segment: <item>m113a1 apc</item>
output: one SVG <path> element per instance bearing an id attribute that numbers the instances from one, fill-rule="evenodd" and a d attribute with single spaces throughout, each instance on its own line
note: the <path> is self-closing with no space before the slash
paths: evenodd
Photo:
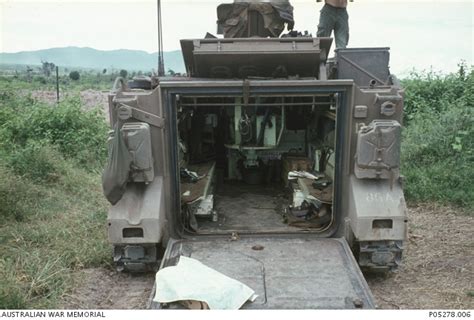
<path id="1" fill-rule="evenodd" d="M 108 235 L 114 249 L 114 261 L 119 269 L 139 271 L 175 265 L 181 255 L 195 258 L 212 268 L 245 283 L 256 291 L 259 298 L 244 308 L 373 308 L 375 304 L 361 271 L 389 272 L 400 265 L 407 228 L 406 208 L 399 170 L 403 91 L 398 81 L 389 71 L 389 48 L 351 48 L 335 50 L 333 55 L 331 38 L 314 38 L 310 34 L 294 31 L 293 8 L 288 1 L 236 1 L 217 7 L 218 38 L 208 33 L 205 38 L 180 40 L 187 76 L 136 78 L 131 82 L 118 81 L 109 97 L 110 116 L 113 127 L 109 140 L 109 162 L 103 176 L 105 194 L 112 204 L 108 217 Z"/>

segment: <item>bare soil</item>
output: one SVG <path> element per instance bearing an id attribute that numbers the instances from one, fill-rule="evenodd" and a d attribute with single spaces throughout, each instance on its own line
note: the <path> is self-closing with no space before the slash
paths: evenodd
<path id="1" fill-rule="evenodd" d="M 95 269 L 86 269 L 79 272 L 76 276 L 76 286 L 71 294 L 65 295 L 60 307 L 63 309 L 146 309 L 154 282 L 154 274 L 143 274 L 133 275 L 125 273 L 121 273 L 104 268 L 97 268 Z"/>
<path id="2" fill-rule="evenodd" d="M 387 309 L 474 309 L 474 287 L 473 283 L 474 277 L 473 265 L 474 261 L 474 214 L 457 210 L 452 208 L 429 205 L 410 208 L 408 213 L 409 221 L 409 239 L 406 245 L 403 264 L 399 271 L 386 277 L 367 276 L 367 280 L 370 287 L 380 308 Z"/>
<path id="3" fill-rule="evenodd" d="M 403 265 L 397 273 L 386 276 L 367 276 L 367 280 L 379 307 L 383 309 L 474 309 L 473 284 L 474 241 L 472 236 L 474 232 L 474 216 L 465 212 L 460 213 L 451 208 L 425 205 L 409 208 L 409 240 L 406 246 Z M 62 305 L 63 308 L 110 309 L 141 309 L 146 308 L 154 282 L 154 274 L 138 275 L 119 273 L 102 268 L 82 270 L 77 276 L 79 280 L 76 288 L 72 294 L 66 296 Z"/>

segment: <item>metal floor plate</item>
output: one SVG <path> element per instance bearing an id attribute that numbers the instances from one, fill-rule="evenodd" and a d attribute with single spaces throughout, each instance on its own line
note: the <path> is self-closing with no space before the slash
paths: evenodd
<path id="1" fill-rule="evenodd" d="M 293 227 L 284 222 L 283 215 L 284 209 L 290 202 L 285 192 L 281 186 L 254 186 L 243 184 L 233 183 L 235 184 L 223 184 L 215 194 L 215 209 L 218 214 L 218 221 L 214 222 L 207 219 L 202 219 L 198 220 L 199 227 L 198 232 L 203 233 L 218 233 L 234 231 L 235 232 L 298 232 L 300 228 Z"/>
<path id="2" fill-rule="evenodd" d="M 253 289 L 260 297 L 252 303 L 248 302 L 244 305 L 243 309 L 338 309 L 375 308 L 375 303 L 369 288 L 345 240 L 341 239 L 321 239 L 313 238 L 299 239 L 266 237 L 264 238 L 243 238 L 236 241 L 220 238 L 193 241 L 185 240 L 170 242 L 162 264 L 163 267 L 175 265 L 181 255 L 191 257 L 228 276 L 244 283 Z"/>

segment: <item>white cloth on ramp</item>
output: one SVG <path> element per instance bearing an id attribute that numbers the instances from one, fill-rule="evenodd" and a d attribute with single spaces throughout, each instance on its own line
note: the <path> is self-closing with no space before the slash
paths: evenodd
<path id="1" fill-rule="evenodd" d="M 254 301 L 256 298 L 255 291 L 244 284 L 217 271 L 208 267 L 197 260 L 180 255 L 180 259 L 177 265 L 164 268 L 158 271 L 156 275 L 156 291 L 154 301 L 161 303 L 167 303 L 179 301 L 186 301 L 190 300 L 206 302 L 210 309 L 229 310 L 235 310 L 240 308 L 247 300 Z"/>

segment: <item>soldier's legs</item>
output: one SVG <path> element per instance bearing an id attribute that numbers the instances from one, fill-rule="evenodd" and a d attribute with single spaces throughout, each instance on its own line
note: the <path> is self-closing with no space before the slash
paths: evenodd
<path id="1" fill-rule="evenodd" d="M 320 16 L 317 33 L 317 37 L 330 37 L 332 32 L 335 27 L 336 21 L 336 17 L 331 6 L 325 5 L 324 5 L 320 12 Z"/>
<path id="2" fill-rule="evenodd" d="M 346 48 L 347 45 L 349 40 L 349 33 L 348 14 L 346 9 L 339 9 L 335 24 L 334 33 L 335 34 L 336 48 Z"/>

